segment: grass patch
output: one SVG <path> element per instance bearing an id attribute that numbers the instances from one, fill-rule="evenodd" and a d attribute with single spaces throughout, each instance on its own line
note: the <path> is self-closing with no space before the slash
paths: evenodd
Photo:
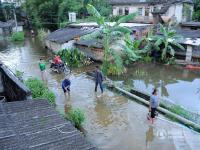
<path id="1" fill-rule="evenodd" d="M 29 79 L 25 81 L 26 86 L 31 90 L 33 99 L 47 99 L 50 104 L 55 104 L 55 97 L 56 99 L 55 95 L 52 91 L 48 90 L 47 86 L 40 80 L 36 78 L 29 78 Z"/>
<path id="2" fill-rule="evenodd" d="M 85 120 L 85 116 L 83 111 L 78 108 L 72 108 L 67 114 L 65 117 L 67 119 L 71 121 L 75 126 L 75 127 L 80 128 L 82 124 Z"/>
<path id="3" fill-rule="evenodd" d="M 11 40 L 16 42 L 20 41 L 24 41 L 25 39 L 24 32 L 22 31 L 20 32 L 13 32 L 11 36 Z"/>
<path id="4" fill-rule="evenodd" d="M 177 105 L 175 105 L 170 107 L 169 106 L 168 110 L 183 117 L 190 120 L 192 116 L 190 113 L 181 107 Z"/>

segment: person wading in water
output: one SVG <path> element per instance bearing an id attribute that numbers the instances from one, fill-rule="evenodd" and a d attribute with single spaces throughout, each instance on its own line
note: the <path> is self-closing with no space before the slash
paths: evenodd
<path id="1" fill-rule="evenodd" d="M 154 121 L 156 114 L 156 110 L 159 105 L 159 102 L 157 93 L 157 89 L 154 89 L 150 98 L 149 112 L 150 111 L 151 112 L 150 115 L 150 120 L 153 125 Z"/>
<path id="2" fill-rule="evenodd" d="M 42 58 L 40 58 L 39 65 L 40 71 L 41 73 L 41 77 L 44 82 L 47 83 L 46 74 L 45 75 L 46 69 L 46 65 Z"/>
<path id="3" fill-rule="evenodd" d="M 63 91 L 65 95 L 65 99 L 67 100 L 67 95 L 69 98 L 70 94 L 70 90 L 71 82 L 69 78 L 70 78 L 70 75 L 66 75 L 65 79 L 63 80 L 61 84 Z"/>
<path id="4" fill-rule="evenodd" d="M 103 94 L 103 84 L 102 86 L 103 78 L 103 73 L 100 71 L 99 66 L 96 66 L 95 75 L 95 92 L 97 92 L 97 88 L 99 84 L 101 90 L 101 94 Z"/>

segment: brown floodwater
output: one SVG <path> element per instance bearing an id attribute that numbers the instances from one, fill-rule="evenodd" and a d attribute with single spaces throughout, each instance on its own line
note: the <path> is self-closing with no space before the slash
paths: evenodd
<path id="1" fill-rule="evenodd" d="M 148 108 L 129 99 L 121 95 L 108 90 L 106 90 L 104 96 L 98 98 L 100 91 L 96 94 L 94 92 L 94 81 L 83 72 L 94 69 L 94 66 L 90 66 L 74 70 L 70 79 L 72 83 L 71 91 L 71 95 L 69 99 L 65 100 L 61 87 L 61 82 L 64 76 L 61 74 L 52 73 L 48 68 L 47 71 L 48 87 L 56 93 L 56 108 L 59 112 L 63 113 L 71 107 L 76 107 L 81 109 L 84 111 L 87 118 L 83 126 L 86 132 L 86 138 L 100 149 L 109 150 L 176 150 L 198 150 L 200 146 L 200 134 L 197 133 L 177 123 L 171 121 L 161 115 L 157 118 L 156 122 L 153 126 L 147 121 L 146 117 L 148 110 Z M 41 46 L 37 39 L 26 39 L 26 41 L 20 44 L 11 43 L 6 40 L 0 40 L 0 60 L 4 62 L 13 72 L 16 70 L 20 70 L 24 72 L 24 78 L 32 77 L 36 77 L 40 78 L 40 73 L 38 67 L 38 61 L 40 57 L 44 57 L 47 61 L 52 58 L 52 54 Z M 178 75 L 176 81 L 183 80 Z M 130 79 L 131 83 L 134 76 Z M 158 79 L 160 76 L 157 76 Z M 177 85 L 179 82 L 176 82 Z M 174 82 L 174 78 L 172 82 Z"/>
<path id="2" fill-rule="evenodd" d="M 115 81 L 116 81 L 125 86 L 131 87 L 149 94 L 151 94 L 151 93 L 155 87 L 158 89 L 161 99 L 169 101 L 177 105 L 180 105 L 186 109 L 190 111 L 195 113 L 200 114 L 200 71 L 189 70 L 179 66 L 170 66 L 159 64 L 148 63 L 144 64 L 140 63 L 135 63 L 137 64 L 130 66 L 132 67 L 128 67 L 127 72 L 125 75 L 116 77 L 110 77 Z"/>

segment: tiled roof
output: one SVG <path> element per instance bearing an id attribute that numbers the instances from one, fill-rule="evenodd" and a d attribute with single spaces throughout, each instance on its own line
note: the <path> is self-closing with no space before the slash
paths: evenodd
<path id="1" fill-rule="evenodd" d="M 157 4 L 172 3 L 178 3 L 182 2 L 193 3 L 193 0 L 108 0 L 111 2 L 109 3 L 113 5 L 122 4 L 139 4 L 143 3 L 152 4 Z"/>
<path id="2" fill-rule="evenodd" d="M 96 150 L 96 148 L 90 144 L 78 130 L 68 121 L 61 117 L 55 109 L 48 104 L 46 100 L 26 100 L 28 101 L 23 101 L 4 103 L 0 103 L 0 149 L 3 150 L 63 150 Z"/>

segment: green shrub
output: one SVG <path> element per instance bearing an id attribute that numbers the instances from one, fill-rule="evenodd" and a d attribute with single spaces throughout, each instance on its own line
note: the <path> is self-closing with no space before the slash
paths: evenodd
<path id="1" fill-rule="evenodd" d="M 192 115 L 183 108 L 181 106 L 175 105 L 173 106 L 172 106 L 168 108 L 170 111 L 183 117 L 190 120 L 192 116 Z"/>
<path id="2" fill-rule="evenodd" d="M 23 74 L 25 73 L 18 70 L 16 70 L 15 73 L 16 77 L 22 82 L 23 82 Z"/>
<path id="3" fill-rule="evenodd" d="M 24 33 L 25 32 L 13 32 L 11 36 L 11 40 L 14 41 L 24 41 L 25 38 Z"/>
<path id="4" fill-rule="evenodd" d="M 146 57 L 145 55 L 142 59 L 143 62 L 147 63 L 152 62 L 152 56 L 151 58 L 148 54 Z"/>
<path id="5" fill-rule="evenodd" d="M 25 83 L 27 87 L 31 90 L 32 94 L 32 96 L 35 100 L 36 98 L 39 99 L 47 99 L 50 104 L 54 104 L 55 102 L 55 98 L 56 98 L 54 93 L 48 90 L 48 89 L 42 81 L 38 79 L 34 78 L 29 78 Z"/>
<path id="6" fill-rule="evenodd" d="M 17 71 L 16 69 L 15 74 L 18 78 L 22 78 L 24 73 L 25 72 L 22 72 L 18 70 Z"/>
<path id="7" fill-rule="evenodd" d="M 85 120 L 85 116 L 83 112 L 84 111 L 82 111 L 78 108 L 74 109 L 72 108 L 67 114 L 65 117 L 67 119 L 71 121 L 75 126 L 76 127 L 78 128 L 81 127 L 82 124 Z"/>
<path id="8" fill-rule="evenodd" d="M 42 28 L 38 30 L 38 38 L 43 44 L 45 39 L 50 33 L 50 32 L 48 29 L 46 32 L 46 30 Z"/>
<path id="9" fill-rule="evenodd" d="M 66 63 L 70 69 L 73 68 L 81 67 L 82 66 L 88 65 L 92 62 L 78 49 L 76 48 L 74 49 L 64 49 L 58 52 L 57 55 L 59 55 L 61 57 L 62 61 Z"/>

